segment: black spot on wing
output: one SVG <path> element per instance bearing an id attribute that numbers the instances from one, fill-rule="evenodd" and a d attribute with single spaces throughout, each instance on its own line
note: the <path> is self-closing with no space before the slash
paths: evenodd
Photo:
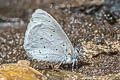
<path id="1" fill-rule="evenodd" d="M 66 48 L 66 53 L 68 51 Z"/>
<path id="2" fill-rule="evenodd" d="M 39 50 L 40 55 L 41 53 L 41 51 Z"/>
<path id="3" fill-rule="evenodd" d="M 40 38 L 41 41 L 43 38 Z"/>

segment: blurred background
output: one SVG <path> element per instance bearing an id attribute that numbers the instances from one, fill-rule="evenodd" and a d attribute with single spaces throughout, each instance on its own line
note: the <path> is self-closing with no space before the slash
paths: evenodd
<path id="1" fill-rule="evenodd" d="M 75 13 L 76 12 L 80 12 L 94 15 L 96 14 L 100 16 L 100 14 L 106 7 L 106 9 L 111 11 L 115 13 L 115 11 L 118 17 L 119 15 L 120 8 L 119 10 L 120 5 L 120 1 L 118 0 L 0 0 L 0 26 L 7 26 L 12 24 L 12 23 L 17 24 L 21 24 L 19 25 L 23 24 L 22 25 L 29 21 L 29 19 L 33 11 L 38 8 L 41 8 L 48 11 L 48 12 L 55 13 L 59 13 L 60 16 L 61 14 L 60 15 L 62 9 L 68 11 L 68 10 Z M 8 24 L 6 24 L 2 23 L 6 21 L 9 22 L 12 22 Z M 56 11 L 57 10 L 59 11 Z"/>

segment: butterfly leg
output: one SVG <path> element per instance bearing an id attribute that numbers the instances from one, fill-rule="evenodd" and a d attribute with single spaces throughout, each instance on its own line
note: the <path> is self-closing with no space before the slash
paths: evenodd
<path id="1" fill-rule="evenodd" d="M 73 62 L 72 65 L 72 71 L 74 71 L 75 59 L 71 62 Z"/>
<path id="2" fill-rule="evenodd" d="M 74 59 L 72 65 L 72 71 L 74 71 L 74 67 L 76 67 L 75 72 L 78 70 L 78 60 L 76 59 Z"/>

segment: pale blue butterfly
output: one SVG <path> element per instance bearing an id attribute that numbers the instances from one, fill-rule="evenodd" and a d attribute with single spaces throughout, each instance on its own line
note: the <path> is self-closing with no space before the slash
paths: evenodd
<path id="1" fill-rule="evenodd" d="M 38 61 L 43 61 L 56 62 L 60 62 L 62 64 L 68 64 L 73 63 L 74 66 L 75 60 L 76 62 L 78 56 L 83 53 L 78 53 L 78 51 L 77 50 L 73 48 L 72 44 L 65 33 L 62 28 L 54 18 L 49 14 L 45 11 L 40 9 L 37 9 L 33 14 L 31 20 L 30 18 L 30 23 L 28 24 L 26 33 L 25 34 L 24 47 L 26 51 L 28 56 L 33 58 L 37 60 Z"/>

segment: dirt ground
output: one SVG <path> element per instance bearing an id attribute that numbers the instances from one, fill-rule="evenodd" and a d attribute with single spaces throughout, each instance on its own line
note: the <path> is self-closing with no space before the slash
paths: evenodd
<path id="1" fill-rule="evenodd" d="M 0 46 L 1 44 L 0 53 L 0 64 L 17 62 L 19 60 L 28 60 L 28 57 L 23 47 L 24 39 L 24 34 L 26 30 L 26 27 L 28 23 L 32 13 L 33 13 L 35 9 L 40 8 L 47 11 L 49 13 L 59 22 L 62 27 L 69 38 L 73 45 L 79 49 L 82 48 L 84 53 L 88 54 L 88 58 L 79 57 L 78 62 L 78 68 L 79 69 L 75 70 L 75 74 L 72 70 L 70 66 L 69 68 L 68 65 L 63 66 L 62 72 L 60 73 L 56 72 L 57 75 L 54 75 L 54 73 L 50 71 L 52 73 L 47 72 L 51 75 L 47 77 L 51 79 L 56 80 L 55 78 L 51 77 L 50 76 L 53 76 L 57 76 L 58 80 L 60 80 L 63 75 L 61 74 L 67 75 L 67 73 L 69 74 L 80 75 L 85 75 L 85 76 L 81 78 L 82 77 L 75 78 L 75 80 L 86 79 L 97 79 L 102 80 L 100 79 L 107 80 L 114 79 L 118 80 L 120 79 L 119 75 L 120 71 L 120 21 L 119 16 L 116 15 L 120 12 L 116 12 L 116 14 L 115 14 L 109 9 L 104 8 L 104 0 L 53 0 L 14 0 L 16 1 L 9 2 L 9 1 L 3 5 L 0 6 Z M 46 64 L 48 65 L 43 65 L 44 63 L 36 61 L 37 60 L 30 60 L 31 62 L 31 66 L 41 72 L 46 68 L 51 68 L 51 63 Z M 20 18 L 19 22 L 18 20 L 12 21 L 11 19 L 7 20 L 6 19 L 9 18 Z M 7 17 L 3 20 L 2 16 Z M 90 77 L 94 75 L 94 78 Z M 15 23 L 19 23 L 20 24 L 15 24 Z M 7 25 L 3 25 L 3 23 L 5 24 Z"/>

